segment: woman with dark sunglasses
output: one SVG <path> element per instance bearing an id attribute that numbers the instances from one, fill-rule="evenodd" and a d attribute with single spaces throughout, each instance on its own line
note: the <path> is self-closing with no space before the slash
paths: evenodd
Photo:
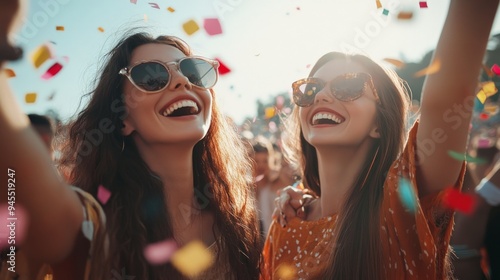
<path id="1" fill-rule="evenodd" d="M 18 249 L 17 270 L 7 279 L 48 279 L 42 277 L 52 274 L 53 279 L 156 279 L 186 279 L 170 264 L 152 265 L 145 258 L 144 250 L 148 244 L 174 239 L 180 247 L 194 240 L 200 240 L 214 256 L 214 265 L 197 277 L 201 279 L 258 279 L 259 235 L 250 177 L 241 174 L 251 174 L 249 162 L 236 134 L 215 104 L 213 87 L 217 80 L 217 62 L 206 58 L 194 56 L 186 43 L 176 37 L 162 36 L 155 38 L 142 32 L 123 38 L 109 53 L 94 90 L 87 95 L 91 100 L 70 126 L 61 166 L 70 169 L 69 183 L 79 188 L 70 189 L 51 166 L 49 157 L 14 101 L 3 73 L 0 78 L 0 127 L 3 136 L 0 144 L 2 181 L 7 170 L 14 170 L 16 178 L 16 204 L 25 208 L 29 218 L 29 230 L 25 239 Z M 112 192 L 109 201 L 99 203 L 95 200 L 103 187 Z M 22 259 L 30 261 L 23 264 Z"/>
<path id="2" fill-rule="evenodd" d="M 440 70 L 428 76 L 422 95 L 420 120 L 408 131 L 405 127 L 407 119 L 408 97 L 402 80 L 394 73 L 380 66 L 365 56 L 332 52 L 321 57 L 312 69 L 308 78 L 293 83 L 293 96 L 296 107 L 290 118 L 292 158 L 301 163 L 305 184 L 319 199 L 309 201 L 305 210 L 303 200 L 285 190 L 277 202 L 281 209 L 280 219 L 273 222 L 264 249 L 263 279 L 279 279 L 287 275 L 294 279 L 446 279 L 451 275 L 449 263 L 449 243 L 453 220 L 453 210 L 443 208 L 441 204 L 446 187 L 461 188 L 465 163 L 449 156 L 448 151 L 464 153 L 480 67 L 489 34 L 498 5 L 498 0 L 472 1 L 452 0 L 447 18 L 432 62 Z M 288 206 L 298 211 L 288 217 L 284 211 Z M 458 105 L 469 110 L 453 111 Z M 294 214 L 305 219 L 293 218 Z"/>

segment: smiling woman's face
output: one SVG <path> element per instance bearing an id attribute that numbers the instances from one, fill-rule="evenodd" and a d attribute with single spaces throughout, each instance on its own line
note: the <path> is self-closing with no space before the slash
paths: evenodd
<path id="1" fill-rule="evenodd" d="M 318 92 L 311 106 L 299 108 L 300 123 L 304 137 L 312 145 L 316 148 L 323 145 L 355 146 L 360 144 L 368 137 L 377 138 L 378 134 L 376 124 L 377 99 L 370 86 L 365 86 L 364 92 L 358 99 L 351 101 L 340 101 L 332 95 L 329 86 L 325 86 L 322 90 Z M 369 73 L 366 69 L 358 63 L 341 60 L 332 60 L 324 65 L 312 76 L 328 82 L 335 78 L 347 73 Z"/>
<path id="2" fill-rule="evenodd" d="M 138 90 L 128 79 L 124 79 L 124 96 L 128 114 L 124 122 L 123 135 L 133 135 L 137 145 L 143 143 L 150 144 L 162 143 L 171 144 L 181 143 L 185 144 L 191 142 L 195 144 L 205 136 L 209 128 L 211 120 L 212 96 L 209 90 L 194 87 L 185 76 L 180 73 L 174 65 L 169 65 L 170 79 L 168 86 L 158 93 L 148 93 Z M 136 48 L 132 54 L 130 65 L 134 65 L 140 62 L 153 60 L 165 62 L 172 62 L 187 57 L 184 53 L 173 46 L 162 44 L 146 44 Z"/>

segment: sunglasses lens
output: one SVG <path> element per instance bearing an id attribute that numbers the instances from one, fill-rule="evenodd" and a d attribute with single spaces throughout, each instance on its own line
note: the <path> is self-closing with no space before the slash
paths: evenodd
<path id="1" fill-rule="evenodd" d="M 294 84 L 294 90 L 293 95 L 294 103 L 299 106 L 303 107 L 313 105 L 316 94 L 323 88 L 323 85 L 317 82 L 313 81 L 309 81 L 301 82 L 299 81 Z"/>
<path id="2" fill-rule="evenodd" d="M 352 77 L 342 77 L 335 79 L 331 82 L 331 91 L 338 100 L 345 101 L 351 101 L 356 99 L 360 97 L 363 93 L 365 88 L 365 84 L 366 80 L 364 76 L 357 75 Z"/>
<path id="3" fill-rule="evenodd" d="M 169 74 L 166 68 L 162 64 L 155 62 L 148 62 L 134 66 L 131 71 L 130 75 L 135 84 L 140 88 L 146 91 L 158 91 L 162 89 L 167 85 L 169 78 Z"/>
<path id="4" fill-rule="evenodd" d="M 208 89 L 212 87 L 216 84 L 217 78 L 217 71 L 211 63 L 202 59 L 196 58 L 189 58 L 181 61 L 179 66 L 181 71 L 188 79 L 192 84 L 199 87 Z"/>

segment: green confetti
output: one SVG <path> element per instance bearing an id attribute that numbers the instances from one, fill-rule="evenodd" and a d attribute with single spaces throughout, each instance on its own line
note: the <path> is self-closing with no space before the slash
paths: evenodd
<path id="1" fill-rule="evenodd" d="M 448 155 L 454 159 L 461 161 L 465 160 L 466 161 L 470 163 L 483 164 L 487 163 L 487 160 L 483 158 L 473 157 L 472 156 L 461 153 L 455 151 L 449 150 L 448 153 Z"/>

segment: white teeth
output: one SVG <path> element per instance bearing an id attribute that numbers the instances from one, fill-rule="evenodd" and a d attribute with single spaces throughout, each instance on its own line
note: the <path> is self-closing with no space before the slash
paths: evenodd
<path id="1" fill-rule="evenodd" d="M 164 115 L 162 116 L 167 116 L 171 114 L 176 110 L 180 108 L 187 107 L 191 107 L 195 108 L 196 111 L 198 111 L 198 107 L 196 103 L 194 101 L 190 100 L 181 100 L 177 102 L 174 102 L 176 103 L 170 105 L 162 114 Z"/>
<path id="2" fill-rule="evenodd" d="M 317 123 L 317 120 L 323 119 L 327 119 L 331 120 L 336 123 L 338 124 L 342 122 L 342 121 L 340 118 L 333 114 L 329 113 L 318 113 L 314 115 L 312 121 L 313 124 Z"/>

